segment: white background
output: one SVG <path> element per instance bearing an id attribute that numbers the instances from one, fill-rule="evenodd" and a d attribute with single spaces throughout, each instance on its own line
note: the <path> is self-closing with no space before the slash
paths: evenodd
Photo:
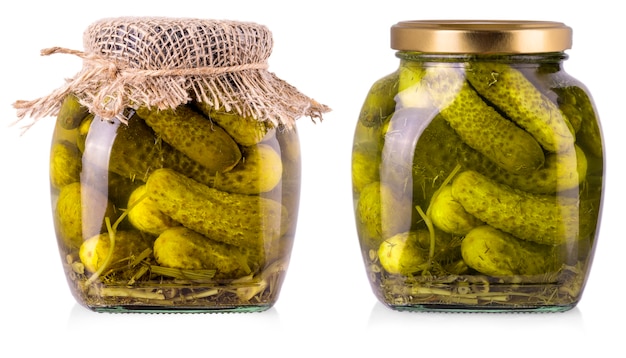
<path id="1" fill-rule="evenodd" d="M 390 357 L 394 355 L 419 356 L 580 357 L 601 352 L 623 353 L 626 245 L 623 230 L 623 159 L 626 131 L 624 120 L 624 90 L 626 83 L 623 19 L 615 1 L 460 1 L 315 1 L 311 2 L 263 1 L 60 1 L 38 2 L 23 0 L 0 4 L 0 22 L 2 37 L 2 75 L 0 79 L 0 276 L 0 355 L 10 357 L 32 356 L 40 352 L 68 357 L 154 356 L 165 357 L 231 355 L 244 357 L 336 356 Z M 291 263 L 278 303 L 267 312 L 250 314 L 96 314 L 78 305 L 70 294 L 63 274 L 52 227 L 48 187 L 48 152 L 53 119 L 43 119 L 21 137 L 19 127 L 8 127 L 17 118 L 11 104 L 17 99 L 32 99 L 46 95 L 80 70 L 82 61 L 70 55 L 39 56 L 40 49 L 56 46 L 82 50 L 82 31 L 96 19 L 119 16 L 171 16 L 254 21 L 268 26 L 274 35 L 274 50 L 270 60 L 270 70 L 305 93 L 333 109 L 320 124 L 303 117 L 298 121 L 303 157 L 303 182 L 299 225 Z M 420 19 L 508 19 L 561 21 L 574 28 L 574 45 L 565 69 L 588 86 L 596 101 L 605 135 L 607 162 L 605 202 L 600 238 L 591 274 L 580 304 L 570 312 L 556 314 L 447 314 L 394 312 L 377 302 L 367 282 L 354 226 L 351 197 L 350 156 L 353 131 L 365 94 L 374 81 L 396 69 L 398 62 L 389 46 L 389 29 L 395 22 Z"/>

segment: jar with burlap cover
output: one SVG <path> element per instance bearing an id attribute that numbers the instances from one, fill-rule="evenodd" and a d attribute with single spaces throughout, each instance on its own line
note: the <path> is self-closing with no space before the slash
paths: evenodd
<path id="1" fill-rule="evenodd" d="M 296 228 L 300 189 L 300 150 L 295 121 L 303 115 L 319 121 L 328 109 L 267 70 L 273 43 L 271 32 L 264 26 L 248 22 L 198 19 L 127 17 L 99 20 L 84 31 L 84 52 L 58 47 L 42 50 L 42 55 L 69 54 L 84 59 L 81 71 L 47 96 L 30 101 L 15 101 L 19 121 L 28 116 L 36 121 L 45 116 L 57 116 L 51 151 L 50 178 L 55 231 L 69 288 L 79 303 L 95 311 L 138 312 L 247 312 L 268 310 L 276 302 L 288 265 Z"/>
<path id="2" fill-rule="evenodd" d="M 143 105 L 160 109 L 174 108 L 193 99 L 235 112 L 239 115 L 290 127 L 298 117 L 320 118 L 329 108 L 302 94 L 293 86 L 268 71 L 268 60 L 273 47 L 273 36 L 267 27 L 255 23 L 224 20 L 131 17 L 104 19 L 94 23 L 84 31 L 84 52 L 57 47 L 42 50 L 42 55 L 65 53 L 81 57 L 84 61 L 83 69 L 63 86 L 45 97 L 31 101 L 16 101 L 18 117 L 30 116 L 34 118 L 56 114 L 64 97 L 73 92 L 89 111 L 104 119 L 119 116 L 127 106 Z"/>

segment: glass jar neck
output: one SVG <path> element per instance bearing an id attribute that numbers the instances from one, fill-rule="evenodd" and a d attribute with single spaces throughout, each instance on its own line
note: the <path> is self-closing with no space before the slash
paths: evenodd
<path id="1" fill-rule="evenodd" d="M 430 65 L 447 63 L 456 66 L 464 66 L 465 63 L 472 62 L 495 62 L 506 63 L 519 68 L 534 68 L 539 73 L 559 73 L 563 71 L 563 63 L 569 56 L 563 52 L 538 53 L 534 54 L 474 54 L 456 53 L 452 54 L 419 52 L 413 51 L 398 51 L 395 56 L 401 59 L 400 67 L 407 66 L 411 67 L 416 64 Z"/>
<path id="2" fill-rule="evenodd" d="M 530 54 L 467 54 L 463 53 L 459 54 L 435 53 L 430 53 L 410 51 L 397 51 L 395 55 L 403 61 L 416 62 L 461 62 L 480 61 L 499 62 L 521 64 L 560 64 L 569 57 L 565 52 L 557 52 Z"/>

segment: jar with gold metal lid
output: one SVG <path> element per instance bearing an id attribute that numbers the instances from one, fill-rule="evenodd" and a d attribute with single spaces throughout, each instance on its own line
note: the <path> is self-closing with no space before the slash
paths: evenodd
<path id="1" fill-rule="evenodd" d="M 593 100 L 585 85 L 565 71 L 563 65 L 572 42 L 572 29 L 562 23 L 541 21 L 454 21 L 405 21 L 391 26 L 391 45 L 400 61 L 397 70 L 373 83 L 362 106 L 353 139 L 352 174 L 355 219 L 361 251 L 369 281 L 376 297 L 391 309 L 409 311 L 567 311 L 578 305 L 592 264 L 601 215 L 605 165 L 602 132 Z"/>

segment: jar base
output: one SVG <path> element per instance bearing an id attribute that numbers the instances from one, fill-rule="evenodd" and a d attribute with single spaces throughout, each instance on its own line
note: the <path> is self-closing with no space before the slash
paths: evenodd
<path id="1" fill-rule="evenodd" d="M 97 313 L 118 313 L 159 314 L 207 314 L 230 313 L 255 313 L 267 311 L 274 305 L 272 303 L 267 305 L 243 306 L 221 307 L 163 307 L 141 306 L 117 306 L 95 307 L 86 307 Z"/>
<path id="2" fill-rule="evenodd" d="M 395 311 L 404 312 L 424 312 L 447 313 L 556 313 L 569 311 L 574 308 L 577 304 L 558 306 L 532 307 L 521 307 L 517 306 L 505 307 L 466 306 L 444 305 L 430 305 L 426 304 L 422 305 L 393 305 L 385 304 L 386 306 Z"/>
<path id="3" fill-rule="evenodd" d="M 434 312 L 482 312 L 501 313 L 508 312 L 531 313 L 565 312 L 575 307 L 581 298 L 585 282 L 585 271 L 571 267 L 564 267 L 563 269 L 550 275 L 520 276 L 508 276 L 494 277 L 482 275 L 420 276 L 407 277 L 398 275 L 388 275 L 382 272 L 370 276 L 372 288 L 378 300 L 386 306 L 397 311 Z"/>
<path id="4" fill-rule="evenodd" d="M 99 283 L 88 285 L 82 280 L 71 282 L 70 286 L 73 296 L 79 304 L 94 312 L 107 313 L 248 313 L 265 311 L 273 307 L 277 300 L 285 273 L 280 272 L 268 277 L 259 279 L 253 278 L 236 282 L 183 282 L 165 284 L 161 281 L 149 282 L 144 282 L 135 286 L 124 286 Z"/>

